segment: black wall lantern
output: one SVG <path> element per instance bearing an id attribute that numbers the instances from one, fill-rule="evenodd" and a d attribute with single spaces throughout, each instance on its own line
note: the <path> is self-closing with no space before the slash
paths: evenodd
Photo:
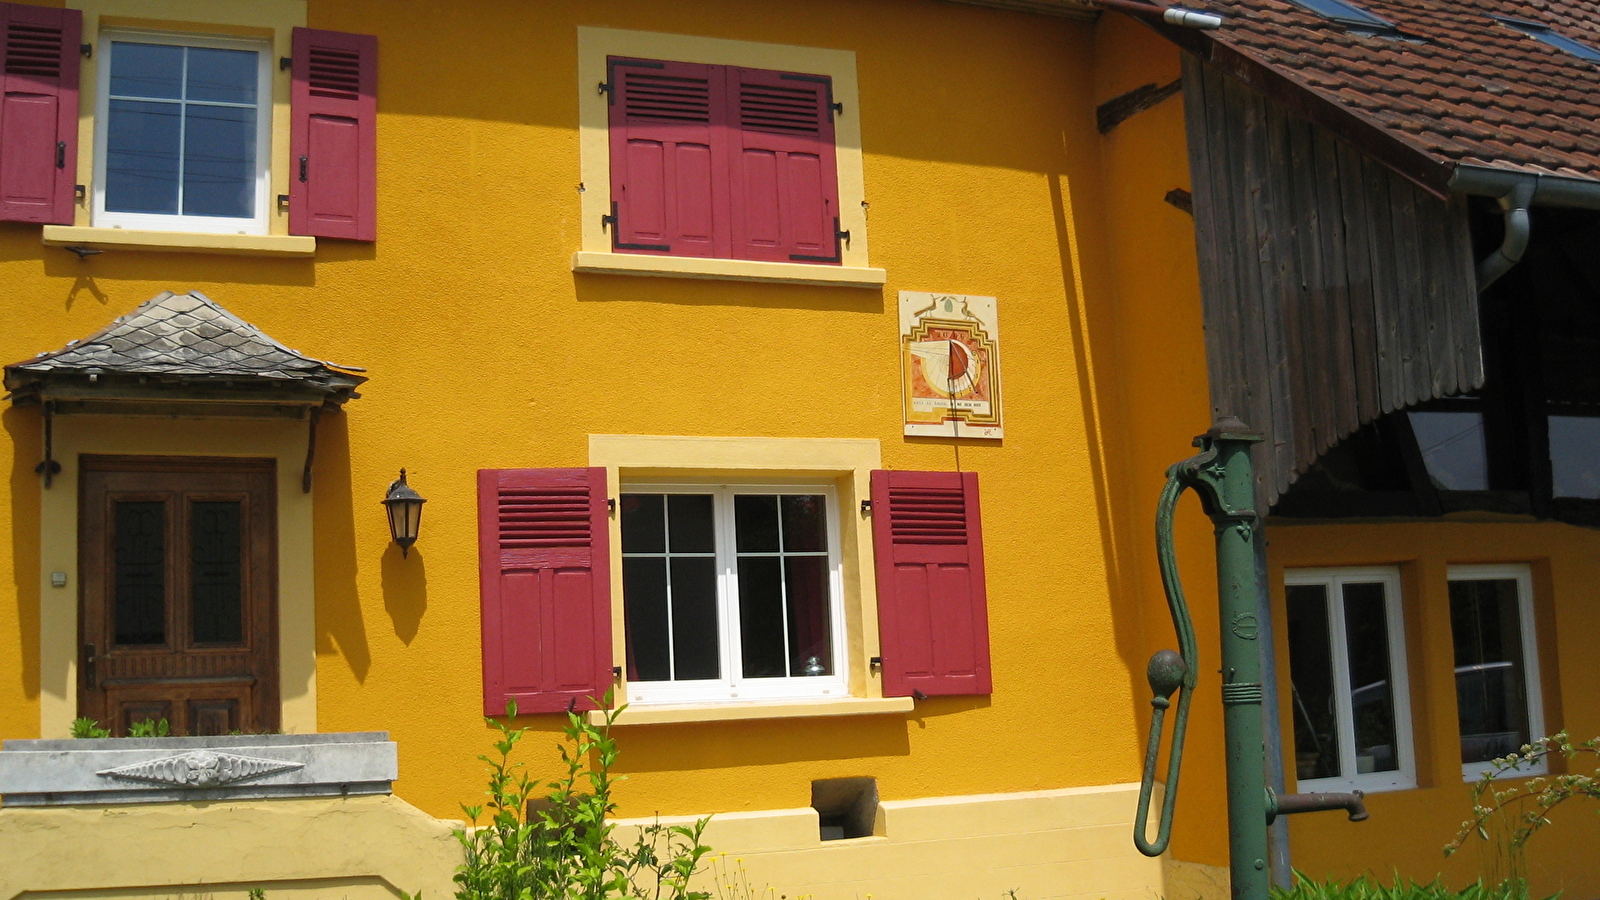
<path id="1" fill-rule="evenodd" d="M 408 555 L 409 548 L 417 541 L 422 505 L 427 501 L 408 485 L 406 471 L 402 468 L 398 479 L 391 484 L 382 503 L 386 508 L 392 539 L 402 550 L 403 557 Z"/>

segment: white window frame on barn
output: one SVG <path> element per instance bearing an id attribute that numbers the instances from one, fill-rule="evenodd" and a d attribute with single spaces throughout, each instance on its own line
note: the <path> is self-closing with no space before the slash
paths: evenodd
<path id="1" fill-rule="evenodd" d="M 1286 606 L 1290 587 L 1319 586 L 1325 589 L 1326 628 L 1328 633 L 1339 769 L 1338 776 L 1297 779 L 1298 791 L 1362 791 L 1371 792 L 1416 788 L 1416 770 L 1400 574 L 1395 567 L 1364 568 L 1286 569 L 1284 577 Z M 1384 615 L 1389 667 L 1388 685 L 1393 709 L 1395 770 L 1361 772 L 1353 724 L 1354 692 L 1371 685 L 1356 686 L 1351 683 L 1349 642 L 1344 597 L 1345 585 L 1381 584 L 1384 596 Z M 1294 688 L 1292 648 L 1288 665 L 1291 714 L 1297 718 L 1308 713 Z M 1297 746 L 1285 766 L 1295 772 L 1299 752 L 1309 752 Z"/>

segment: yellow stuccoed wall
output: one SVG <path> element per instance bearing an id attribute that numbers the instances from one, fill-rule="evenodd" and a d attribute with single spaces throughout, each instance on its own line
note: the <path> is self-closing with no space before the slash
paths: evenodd
<path id="1" fill-rule="evenodd" d="M 1139 645 L 1134 607 L 1114 601 L 1106 570 L 1107 497 L 1090 368 L 1101 336 L 1080 291 L 1105 278 L 1099 137 L 1093 132 L 1092 25 L 918 0 L 823 0 L 802 4 L 612 2 L 605 4 L 312 0 L 310 26 L 378 34 L 380 45 L 379 242 L 369 245 L 321 241 L 314 261 L 115 250 L 84 260 L 40 245 L 39 227 L 0 223 L 0 359 L 16 361 L 87 335 L 161 290 L 200 290 L 292 348 L 371 370 L 362 398 L 322 423 L 313 500 L 317 729 L 387 729 L 400 745 L 399 796 L 435 816 L 452 816 L 483 789 L 478 755 L 491 737 L 481 720 L 475 474 L 479 467 L 585 466 L 590 434 L 874 438 L 888 468 L 978 470 L 982 479 L 995 695 L 922 701 L 911 715 L 641 726 L 622 731 L 621 815 L 688 814 L 805 807 L 813 778 L 875 775 L 885 801 L 1124 784 L 1138 777 L 1137 699 L 1126 651 Z M 853 50 L 860 81 L 860 115 L 872 260 L 889 274 L 885 290 L 572 274 L 569 261 L 579 245 L 576 38 L 579 24 Z M 899 423 L 896 292 L 902 288 L 999 296 L 1007 437 L 1003 443 L 902 438 Z M 40 415 L 7 407 L 2 418 L 12 466 L 0 497 L 0 577 L 15 595 L 0 605 L 0 735 L 20 739 L 40 734 L 39 604 L 64 602 L 40 591 Z M 406 560 L 391 546 L 378 500 L 401 465 L 428 500 L 421 539 Z M 553 772 L 555 720 L 540 717 L 526 746 L 537 770 Z"/>

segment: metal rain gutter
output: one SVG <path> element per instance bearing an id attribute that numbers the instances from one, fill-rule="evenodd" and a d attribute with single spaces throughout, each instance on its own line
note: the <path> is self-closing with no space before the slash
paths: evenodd
<path id="1" fill-rule="evenodd" d="M 1505 235 L 1501 246 L 1477 265 L 1478 289 L 1481 293 L 1516 265 L 1523 257 L 1529 243 L 1531 224 L 1530 209 L 1533 205 L 1600 210 L 1600 181 L 1550 174 L 1524 172 L 1464 163 L 1455 166 L 1447 186 L 1450 190 L 1463 194 L 1493 198 L 1502 207 L 1505 223 Z"/>

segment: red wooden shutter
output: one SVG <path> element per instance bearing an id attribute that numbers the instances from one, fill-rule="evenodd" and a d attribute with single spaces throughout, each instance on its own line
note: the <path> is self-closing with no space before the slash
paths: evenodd
<path id="1" fill-rule="evenodd" d="M 365 241 L 376 239 L 376 93 L 377 39 L 371 36 L 295 27 L 293 34 L 291 113 L 290 232 L 294 234 Z"/>
<path id="2" fill-rule="evenodd" d="M 727 75 L 731 118 L 737 123 L 731 173 L 733 258 L 840 263 L 838 191 L 831 81 L 824 77 L 754 69 L 729 68 Z"/>
<path id="3" fill-rule="evenodd" d="M 61 224 L 73 224 L 77 158 L 79 59 L 82 15 L 80 11 L 0 3 L 0 33 L 4 33 L 0 51 L 0 220 Z"/>
<path id="4" fill-rule="evenodd" d="M 727 257 L 726 108 L 721 66 L 612 58 L 608 62 L 609 78 L 612 215 L 607 219 L 615 251 L 705 257 Z"/>
<path id="5" fill-rule="evenodd" d="M 605 469 L 580 469 L 481 470 L 479 474 L 480 581 L 485 715 L 503 715 L 507 700 L 515 699 L 520 713 L 595 709 L 591 698 L 602 698 L 612 683 L 608 528 Z"/>
<path id="6" fill-rule="evenodd" d="M 886 696 L 990 694 L 991 688 L 984 569 L 976 473 L 874 471 L 871 477 L 872 507 L 884 692 Z"/>

